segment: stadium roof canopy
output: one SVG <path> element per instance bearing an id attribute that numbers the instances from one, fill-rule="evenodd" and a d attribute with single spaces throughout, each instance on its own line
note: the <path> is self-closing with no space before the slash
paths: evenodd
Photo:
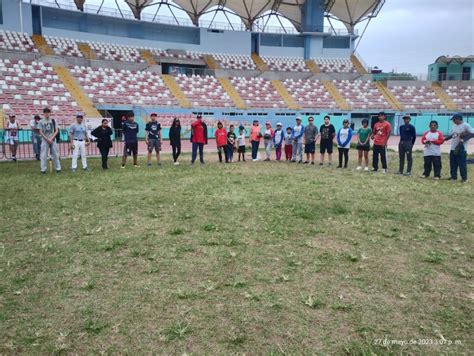
<path id="1" fill-rule="evenodd" d="M 466 57 L 456 56 L 451 57 L 449 56 L 441 56 L 436 59 L 435 63 L 440 64 L 445 64 L 458 63 L 462 65 L 466 63 L 474 63 L 474 55 L 471 55 Z"/>
<path id="2" fill-rule="evenodd" d="M 298 31 L 302 31 L 302 14 L 304 5 L 307 0 L 123 0 L 130 8 L 136 19 L 140 19 L 142 11 L 146 8 L 156 5 L 160 6 L 162 5 L 175 6 L 180 8 L 188 14 L 193 24 L 198 26 L 200 16 L 218 11 L 228 11 L 238 16 L 245 25 L 248 30 L 252 30 L 255 22 L 260 19 L 271 14 L 275 14 L 283 17 L 289 20 L 295 27 Z M 322 3 L 327 18 L 337 20 L 343 23 L 350 33 L 354 33 L 354 29 L 357 24 L 365 20 L 370 19 L 376 16 L 384 4 L 385 0 L 323 0 Z M 73 0 L 79 10 L 84 11 L 84 3 L 90 0 Z"/>

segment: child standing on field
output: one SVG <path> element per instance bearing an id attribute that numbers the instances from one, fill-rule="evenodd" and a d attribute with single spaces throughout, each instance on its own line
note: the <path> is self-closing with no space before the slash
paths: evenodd
<path id="1" fill-rule="evenodd" d="M 217 129 L 215 133 L 216 143 L 218 152 L 219 162 L 221 163 L 223 162 L 222 157 L 222 153 L 226 151 L 227 141 L 227 132 L 225 128 L 223 128 L 223 124 L 219 121 L 217 125 Z M 227 155 L 225 155 L 226 157 L 225 158 L 227 164 L 227 159 Z"/>
<path id="2" fill-rule="evenodd" d="M 270 122 L 266 122 L 266 126 L 263 137 L 264 137 L 264 142 L 265 152 L 266 156 L 265 161 L 270 161 L 271 150 L 273 143 L 274 131 L 272 127 Z"/>
<path id="3" fill-rule="evenodd" d="M 239 135 L 237 136 L 238 152 L 238 161 L 240 162 L 242 156 L 242 161 L 246 162 L 245 161 L 245 148 L 246 140 L 245 136 L 244 129 L 245 128 L 241 127 L 239 129 Z"/>
<path id="4" fill-rule="evenodd" d="M 227 135 L 227 144 L 226 159 L 229 163 L 234 161 L 233 160 L 233 155 L 235 146 L 236 138 L 237 137 L 234 131 L 234 125 L 230 125 L 229 128 L 229 132 Z"/>
<path id="5" fill-rule="evenodd" d="M 281 123 L 277 123 L 277 128 L 275 132 L 274 131 L 273 143 L 275 148 L 276 156 L 276 160 L 279 161 L 281 160 L 281 155 L 282 147 L 284 139 L 284 133 L 282 129 L 282 125 Z"/>
<path id="6" fill-rule="evenodd" d="M 362 159 L 364 155 L 365 165 L 364 170 L 369 172 L 368 161 L 368 154 L 370 150 L 370 138 L 372 134 L 372 129 L 368 126 L 369 122 L 368 119 L 362 119 L 362 127 L 358 131 L 358 142 L 357 146 L 358 154 L 358 166 L 355 170 L 362 170 Z"/>
<path id="7" fill-rule="evenodd" d="M 348 163 L 349 155 L 350 144 L 353 133 L 348 119 L 344 119 L 343 123 L 343 127 L 338 131 L 337 136 L 337 140 L 339 155 L 339 164 L 337 168 L 342 168 L 343 156 L 344 158 L 344 168 L 347 168 Z"/>
<path id="8" fill-rule="evenodd" d="M 439 180 L 441 176 L 441 170 L 442 166 L 441 161 L 441 150 L 440 145 L 444 143 L 445 139 L 442 133 L 438 129 L 438 122 L 434 120 L 430 122 L 430 130 L 424 133 L 421 139 L 422 144 L 425 144 L 423 152 L 424 158 L 424 170 L 423 174 L 420 178 L 426 178 L 430 176 L 431 170 L 433 167 L 434 171 L 434 179 Z"/>
<path id="9" fill-rule="evenodd" d="M 285 155 L 286 161 L 290 161 L 292 157 L 293 139 L 293 132 L 291 127 L 287 127 L 286 132 L 284 136 L 285 148 Z"/>

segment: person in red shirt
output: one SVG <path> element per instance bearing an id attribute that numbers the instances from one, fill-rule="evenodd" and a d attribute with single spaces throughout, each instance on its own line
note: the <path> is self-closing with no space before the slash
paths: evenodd
<path id="1" fill-rule="evenodd" d="M 205 164 L 203 154 L 204 145 L 208 143 L 207 136 L 207 125 L 203 122 L 202 117 L 199 113 L 197 116 L 197 120 L 191 124 L 191 131 L 192 153 L 192 159 L 191 164 L 195 164 L 194 163 L 197 157 L 197 153 L 199 149 L 199 155 L 201 164 Z"/>
<path id="2" fill-rule="evenodd" d="M 386 173 L 387 169 L 387 165 L 386 148 L 388 140 L 392 131 L 390 123 L 386 121 L 386 115 L 383 111 L 378 114 L 378 122 L 374 126 L 373 133 L 371 138 L 374 140 L 373 155 L 373 167 L 372 171 L 378 171 L 379 155 L 382 163 L 382 172 Z"/>
<path id="3" fill-rule="evenodd" d="M 260 142 L 262 135 L 260 126 L 258 120 L 254 120 L 253 123 L 250 134 L 250 139 L 252 147 L 252 161 L 257 161 L 258 150 Z"/>
<path id="4" fill-rule="evenodd" d="M 218 128 L 215 132 L 216 143 L 218 151 L 219 162 L 222 163 L 222 154 L 224 150 L 225 158 L 225 162 L 228 163 L 228 155 L 226 154 L 227 144 L 227 132 L 225 128 L 223 126 L 222 122 L 219 121 L 217 125 Z"/>

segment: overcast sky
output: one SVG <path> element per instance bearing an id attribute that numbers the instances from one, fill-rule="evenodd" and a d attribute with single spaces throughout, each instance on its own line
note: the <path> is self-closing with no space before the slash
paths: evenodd
<path id="1" fill-rule="evenodd" d="M 458 55 L 465 56 L 474 54 L 474 0 L 387 0 L 378 16 L 371 21 L 357 49 L 366 64 L 370 66 L 377 66 L 385 71 L 407 72 L 426 76 L 427 66 L 435 61 L 440 55 Z M 105 0 L 105 7 L 115 7 L 115 0 Z M 159 14 L 163 16 L 172 16 L 166 8 L 161 8 Z M 222 22 L 227 21 L 223 15 L 217 15 L 215 21 Z M 174 10 L 177 17 L 186 17 L 186 13 Z M 157 6 L 148 9 L 144 12 L 155 14 Z M 127 9 L 127 6 L 123 0 L 117 0 L 123 9 Z M 91 3 L 100 4 L 100 0 L 86 0 L 86 4 Z M 358 26 L 359 34 L 363 31 L 365 23 Z M 207 14 L 204 19 L 212 20 L 212 14 Z M 275 20 L 270 23 L 276 27 L 279 23 Z M 342 24 L 336 22 L 334 27 L 342 27 Z M 238 17 L 231 17 L 231 21 L 237 21 Z"/>

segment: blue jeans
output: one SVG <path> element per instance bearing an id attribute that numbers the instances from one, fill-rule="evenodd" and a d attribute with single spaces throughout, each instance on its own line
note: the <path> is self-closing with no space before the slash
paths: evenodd
<path id="1" fill-rule="evenodd" d="M 467 154 L 466 150 L 462 149 L 458 154 L 455 154 L 453 150 L 450 151 L 450 174 L 452 179 L 457 179 L 457 172 L 459 166 L 459 169 L 462 180 L 467 180 Z"/>
<path id="2" fill-rule="evenodd" d="M 200 143 L 194 143 L 193 141 L 192 146 L 192 163 L 194 163 L 197 157 L 198 148 L 199 150 L 200 163 L 204 163 L 203 152 L 204 144 Z"/>
<path id="3" fill-rule="evenodd" d="M 259 141 L 251 141 L 252 149 L 252 159 L 257 159 L 257 155 L 260 141 L 259 143 Z"/>
<path id="4" fill-rule="evenodd" d="M 296 161 L 298 157 L 299 162 L 300 161 L 302 161 L 303 157 L 302 153 L 303 145 L 302 147 L 302 142 L 293 142 L 293 154 L 292 161 Z"/>
<path id="5" fill-rule="evenodd" d="M 225 148 L 226 161 L 231 162 L 233 159 L 233 145 L 226 145 Z"/>

